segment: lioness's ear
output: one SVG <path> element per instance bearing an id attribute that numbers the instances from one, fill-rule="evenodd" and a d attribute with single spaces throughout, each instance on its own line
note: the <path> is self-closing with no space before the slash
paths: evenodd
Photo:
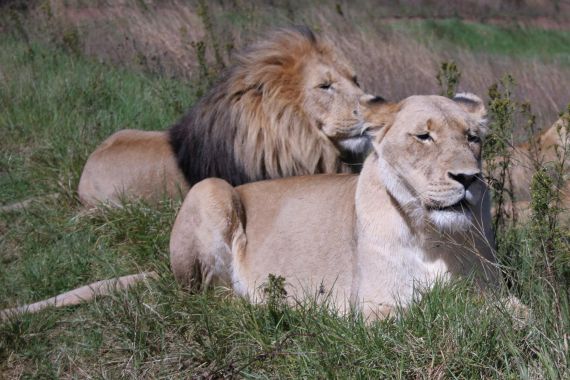
<path id="1" fill-rule="evenodd" d="M 459 104 L 464 110 L 478 118 L 483 119 L 487 116 L 487 111 L 483 101 L 477 96 L 471 93 L 459 93 L 454 96 L 453 100 Z"/>
<path id="2" fill-rule="evenodd" d="M 380 135 L 383 135 L 388 128 L 393 124 L 396 115 L 400 108 L 398 103 L 390 103 L 379 97 L 370 95 L 364 95 L 361 99 L 361 104 L 362 106 L 366 132 L 375 139 Z"/>
<path id="3" fill-rule="evenodd" d="M 459 105 L 467 112 L 473 115 L 476 120 L 477 118 L 481 129 L 480 131 L 484 136 L 487 132 L 487 111 L 484 102 L 477 96 L 471 93 L 459 93 L 454 96 L 453 100 Z"/>

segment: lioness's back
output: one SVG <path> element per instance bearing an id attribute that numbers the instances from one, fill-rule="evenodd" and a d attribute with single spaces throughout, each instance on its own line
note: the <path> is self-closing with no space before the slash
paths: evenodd
<path id="1" fill-rule="evenodd" d="M 357 179 L 356 175 L 327 175 L 303 176 L 257 182 L 240 186 L 236 188 L 248 218 L 245 231 L 249 234 L 250 229 L 256 234 L 264 235 L 282 224 L 300 231 L 305 231 L 304 225 L 314 223 L 330 231 L 330 228 L 337 228 L 339 221 L 350 221 L 354 213 L 354 197 Z M 298 233 L 290 233 L 296 237 Z"/>
<path id="2" fill-rule="evenodd" d="M 338 283 L 350 279 L 350 252 L 354 247 L 354 196 L 358 177 L 354 175 L 318 175 L 295 177 L 253 183 L 236 188 L 247 216 L 245 223 L 245 233 L 247 237 L 247 246 L 245 254 L 241 261 L 242 267 L 259 280 L 265 280 L 266 274 L 271 273 L 283 276 L 293 281 L 297 278 L 311 278 L 311 271 L 320 266 L 322 273 L 334 274 L 332 279 L 317 279 Z M 276 256 L 275 252 L 287 252 Z"/>

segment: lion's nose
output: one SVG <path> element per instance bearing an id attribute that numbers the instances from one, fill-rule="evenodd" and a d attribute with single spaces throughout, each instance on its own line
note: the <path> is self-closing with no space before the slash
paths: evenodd
<path id="1" fill-rule="evenodd" d="M 475 181 L 480 174 L 480 172 L 466 173 L 458 173 L 448 172 L 448 176 L 452 179 L 462 184 L 465 189 L 468 189 L 471 184 Z"/>

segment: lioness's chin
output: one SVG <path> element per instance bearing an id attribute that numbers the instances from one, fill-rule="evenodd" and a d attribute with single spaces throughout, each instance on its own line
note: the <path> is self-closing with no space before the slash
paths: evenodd
<path id="1" fill-rule="evenodd" d="M 369 137 L 365 135 L 357 136 L 341 140 L 338 143 L 341 149 L 352 152 L 357 153 L 364 153 L 368 152 L 371 148 L 371 143 Z"/>
<path id="2" fill-rule="evenodd" d="M 473 216 L 470 210 L 466 209 L 462 210 L 448 209 L 429 210 L 429 218 L 436 228 L 443 230 L 443 231 L 456 232 L 466 231 L 472 224 Z"/>

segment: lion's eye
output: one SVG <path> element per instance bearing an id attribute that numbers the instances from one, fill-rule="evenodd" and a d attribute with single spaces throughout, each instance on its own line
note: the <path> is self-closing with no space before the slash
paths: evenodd
<path id="1" fill-rule="evenodd" d="M 332 88 L 332 83 L 328 82 L 321 84 L 318 86 L 319 88 L 324 90 L 328 90 Z"/>
<path id="2" fill-rule="evenodd" d="M 481 141 L 480 137 L 476 135 L 470 134 L 468 134 L 467 137 L 468 142 L 471 143 L 480 143 Z"/>
<path id="3" fill-rule="evenodd" d="M 433 141 L 433 139 L 429 133 L 423 133 L 421 134 L 415 135 L 415 138 L 421 141 L 425 142 L 429 141 Z"/>

